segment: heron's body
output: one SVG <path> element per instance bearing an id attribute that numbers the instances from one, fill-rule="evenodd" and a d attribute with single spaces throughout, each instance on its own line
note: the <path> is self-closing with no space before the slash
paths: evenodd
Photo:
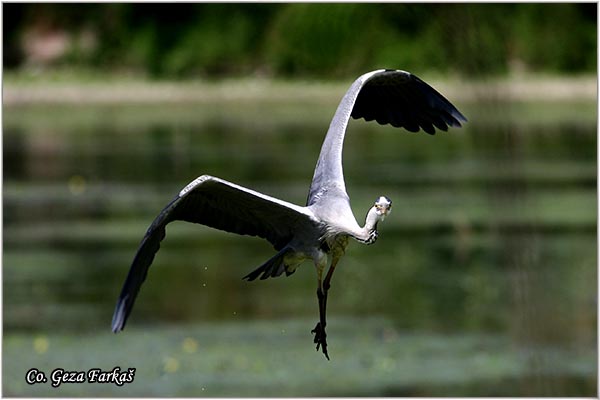
<path id="1" fill-rule="evenodd" d="M 321 149 L 309 191 L 306 206 L 299 206 L 208 175 L 203 175 L 186 186 L 163 210 L 150 226 L 139 247 L 117 303 L 112 324 L 114 333 L 122 330 L 134 304 L 135 299 L 166 233 L 166 224 L 176 220 L 198 223 L 233 233 L 258 236 L 270 241 L 277 253 L 262 265 L 243 278 L 249 280 L 279 276 L 284 272 L 290 276 L 305 260 L 310 260 L 316 265 L 320 320 L 314 330 L 314 341 L 328 358 L 325 329 L 327 294 L 334 269 L 344 254 L 350 238 L 366 244 L 374 243 L 378 236 L 377 225 L 391 211 L 391 201 L 381 195 L 367 214 L 364 226 L 360 226 L 352 211 L 343 176 L 342 153 L 345 132 L 350 117 L 376 121 L 381 124 L 389 124 L 415 132 L 421 129 L 432 135 L 436 128 L 446 131 L 448 126 L 459 127 L 466 119 L 447 99 L 417 77 L 405 71 L 391 70 L 376 70 L 363 75 L 357 79 L 343 97 L 333 118 Z M 330 265 L 327 275 L 323 277 L 329 261 Z"/>

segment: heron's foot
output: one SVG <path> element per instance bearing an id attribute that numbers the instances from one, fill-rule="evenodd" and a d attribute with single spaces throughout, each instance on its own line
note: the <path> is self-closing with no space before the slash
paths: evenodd
<path id="1" fill-rule="evenodd" d="M 310 332 L 315 334 L 314 340 L 313 341 L 317 344 L 316 348 L 318 352 L 320 346 L 322 348 L 321 349 L 326 358 L 329 360 L 329 358 L 327 350 L 326 333 L 320 322 L 318 322 L 314 329 Z"/>

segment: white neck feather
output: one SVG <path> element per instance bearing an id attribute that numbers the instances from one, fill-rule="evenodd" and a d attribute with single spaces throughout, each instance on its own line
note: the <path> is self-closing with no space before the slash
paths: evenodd
<path id="1" fill-rule="evenodd" d="M 365 239 L 369 237 L 370 233 L 376 230 L 378 222 L 383 219 L 381 217 L 377 212 L 376 207 L 371 207 L 367 214 L 364 227 L 362 229 Z"/>
<path id="2" fill-rule="evenodd" d="M 364 228 L 370 231 L 375 230 L 377 227 L 377 223 L 381 220 L 381 216 L 377 213 L 377 211 L 376 207 L 371 207 L 367 214 Z"/>

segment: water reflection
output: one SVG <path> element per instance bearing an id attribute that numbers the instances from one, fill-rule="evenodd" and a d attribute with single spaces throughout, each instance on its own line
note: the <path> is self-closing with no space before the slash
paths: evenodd
<path id="1" fill-rule="evenodd" d="M 361 392 L 348 387 L 323 391 L 335 395 L 592 395 L 595 388 L 595 358 L 580 358 L 596 352 L 596 130 L 593 104 L 585 104 L 590 118 L 565 114 L 557 124 L 554 103 L 540 110 L 506 108 L 500 120 L 485 104 L 464 106 L 471 121 L 464 130 L 431 136 L 400 133 L 392 128 L 357 122 L 351 123 L 344 154 L 346 180 L 356 216 L 361 218 L 379 192 L 394 199 L 394 214 L 384 222 L 376 246 L 352 244 L 334 280 L 329 307 L 332 317 L 351 319 L 350 330 L 366 316 L 380 316 L 389 328 L 378 330 L 374 337 L 391 332 L 398 341 L 407 333 L 432 332 L 440 342 L 440 350 L 430 350 L 436 372 L 450 367 L 460 351 L 444 361 L 439 351 L 457 344 L 443 335 L 492 335 L 500 339 L 499 350 L 521 357 L 524 366 L 504 371 L 501 362 L 488 378 L 466 384 L 442 376 L 434 385 L 417 379 L 392 386 L 386 383 L 375 389 L 377 379 L 396 369 L 403 353 L 390 353 L 377 361 L 371 391 Z M 4 299 L 5 367 L 28 351 L 37 354 L 45 335 L 74 335 L 108 331 L 114 303 L 132 257 L 148 224 L 178 190 L 198 175 L 208 173 L 302 205 L 333 106 L 286 104 L 224 104 L 209 106 L 29 107 L 5 110 L 4 133 Z M 238 328 L 245 331 L 255 324 L 294 318 L 307 322 L 317 318 L 313 267 L 307 263 L 292 277 L 247 284 L 240 278 L 273 254 L 270 245 L 260 239 L 236 236 L 189 224 L 179 223 L 171 225 L 123 336 L 141 334 L 135 327 L 203 323 L 218 329 L 219 323 L 245 320 Z M 313 352 L 308 326 L 293 322 L 294 328 L 286 327 L 299 351 Z M 346 355 L 343 345 L 361 352 L 360 331 L 345 342 L 341 334 L 335 351 Z M 18 346 L 20 335 L 38 335 L 32 348 Z M 20 389 L 5 379 L 5 389 L 12 394 L 28 395 L 27 387 Z M 92 353 L 105 352 L 114 336 L 109 336 Z M 580 362 L 579 369 L 564 369 L 566 358 Z M 295 396 L 319 394 L 292 389 L 284 394 Z M 559 377 L 567 383 L 547 384 L 548 376 Z M 138 397 L 162 392 L 131 391 Z M 248 392 L 231 391 L 218 394 L 241 396 Z M 203 395 L 190 389 L 185 395 Z M 370 351 L 378 346 L 367 340 Z"/>

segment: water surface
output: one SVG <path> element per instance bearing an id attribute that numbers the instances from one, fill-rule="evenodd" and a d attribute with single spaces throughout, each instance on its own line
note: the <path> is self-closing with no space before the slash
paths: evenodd
<path id="1" fill-rule="evenodd" d="M 298 204 L 304 204 L 319 149 L 337 100 L 318 102 L 221 101 L 214 104 L 179 104 L 76 106 L 21 106 L 4 108 L 4 310 L 4 394 L 16 396 L 413 396 L 592 396 L 596 394 L 596 105 L 591 103 L 500 103 L 458 104 L 470 121 L 463 129 L 435 135 L 414 134 L 362 121 L 351 121 L 344 152 L 346 181 L 355 214 L 361 224 L 369 206 L 382 193 L 394 201 L 393 213 L 381 224 L 379 241 L 371 247 L 352 242 L 334 277 L 329 300 L 330 363 L 314 349 L 310 332 L 318 318 L 314 267 L 306 262 L 292 277 L 249 283 L 240 278 L 274 254 L 269 244 L 261 239 L 233 235 L 192 224 L 172 223 L 123 334 L 110 334 L 110 322 L 115 300 L 141 237 L 161 208 L 187 183 L 202 174 L 214 175 Z M 24 378 L 28 368 L 111 369 L 117 365 L 138 368 L 136 382 L 125 386 L 27 385 Z"/>

